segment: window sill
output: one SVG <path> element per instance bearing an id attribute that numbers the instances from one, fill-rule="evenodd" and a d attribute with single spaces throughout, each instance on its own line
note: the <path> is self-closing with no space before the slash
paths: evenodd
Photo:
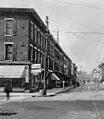
<path id="1" fill-rule="evenodd" d="M 5 35 L 6 37 L 13 36 L 15 35 Z"/>
<path id="2" fill-rule="evenodd" d="M 3 60 L 6 62 L 13 62 L 13 60 Z"/>

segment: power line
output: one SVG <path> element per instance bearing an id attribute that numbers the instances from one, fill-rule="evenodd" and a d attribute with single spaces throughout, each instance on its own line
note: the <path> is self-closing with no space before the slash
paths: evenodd
<path id="1" fill-rule="evenodd" d="M 56 2 L 59 3 L 70 4 L 80 6 L 92 8 L 102 10 L 104 10 L 104 8 L 97 7 L 84 4 L 77 3 L 73 2 L 67 2 L 60 0 L 51 0 Z"/>
<path id="2" fill-rule="evenodd" d="M 92 34 L 97 35 L 104 35 L 104 32 L 83 32 L 85 31 L 80 32 L 76 32 L 72 31 L 73 32 L 68 31 L 63 33 L 72 34 L 89 34 L 90 36 L 90 34 L 94 35 Z M 52 30 L 52 32 L 56 32 L 58 31 Z M 60 31 L 59 30 L 59 32 L 60 32 Z"/>
<path id="3" fill-rule="evenodd" d="M 66 32 L 64 33 L 73 34 L 91 34 L 94 35 L 92 34 L 96 35 L 98 34 L 99 35 L 104 35 L 104 32 Z"/>

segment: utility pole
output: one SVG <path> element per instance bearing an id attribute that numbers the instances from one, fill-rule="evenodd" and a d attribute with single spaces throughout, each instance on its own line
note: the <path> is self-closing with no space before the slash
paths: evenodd
<path id="1" fill-rule="evenodd" d="M 46 20 L 45 21 L 48 28 L 49 30 L 49 18 L 50 17 L 46 16 Z"/>
<path id="2" fill-rule="evenodd" d="M 59 44 L 59 27 L 57 27 L 57 41 Z"/>
<path id="3" fill-rule="evenodd" d="M 47 56 L 48 42 L 49 32 L 47 30 L 48 35 L 47 33 L 46 39 L 46 43 L 45 52 L 44 65 L 44 86 L 43 95 L 46 95 L 47 93 L 46 88 L 46 84 L 47 70 Z M 48 16 L 46 16 L 46 20 L 45 21 L 47 25 L 47 29 L 49 30 L 49 20 Z"/>
<path id="4" fill-rule="evenodd" d="M 82 65 L 80 66 L 81 78 L 81 83 L 83 79 L 82 78 Z"/>

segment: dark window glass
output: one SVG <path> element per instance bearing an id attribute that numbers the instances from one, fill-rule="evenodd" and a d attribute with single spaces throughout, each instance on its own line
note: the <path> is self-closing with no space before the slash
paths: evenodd
<path id="1" fill-rule="evenodd" d="M 38 63 L 38 51 L 36 49 L 36 63 Z"/>
<path id="2" fill-rule="evenodd" d="M 6 44 L 5 47 L 5 60 L 13 60 L 13 44 Z"/>
<path id="3" fill-rule="evenodd" d="M 30 21 L 30 39 L 34 40 L 33 39 L 33 25 Z"/>

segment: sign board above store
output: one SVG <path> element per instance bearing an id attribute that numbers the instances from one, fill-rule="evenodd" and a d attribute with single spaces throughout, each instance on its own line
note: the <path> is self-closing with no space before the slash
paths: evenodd
<path id="1" fill-rule="evenodd" d="M 31 67 L 33 69 L 40 69 L 41 68 L 41 64 L 32 64 Z"/>

